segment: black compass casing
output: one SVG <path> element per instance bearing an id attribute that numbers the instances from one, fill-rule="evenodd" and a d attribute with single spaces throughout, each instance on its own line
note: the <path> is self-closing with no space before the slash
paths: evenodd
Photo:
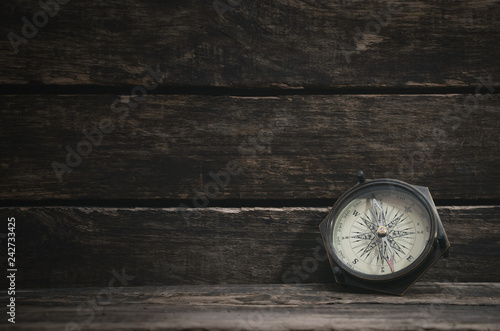
<path id="1" fill-rule="evenodd" d="M 359 183 L 342 195 L 336 202 L 328 215 L 320 225 L 321 233 L 336 282 L 348 286 L 398 295 L 403 295 L 417 280 L 421 278 L 430 267 L 442 256 L 446 257 L 450 244 L 430 192 L 427 187 L 417 186 L 393 179 L 382 179 L 366 181 L 361 170 L 358 174 Z M 398 271 L 384 275 L 366 274 L 355 270 L 352 265 L 344 263 L 340 257 L 334 243 L 334 225 L 340 218 L 340 214 L 354 198 L 384 189 L 400 192 L 412 197 L 421 204 L 426 211 L 425 216 L 429 218 L 428 240 L 419 256 L 414 259 L 410 265 Z M 381 265 L 385 264 L 381 260 Z"/>

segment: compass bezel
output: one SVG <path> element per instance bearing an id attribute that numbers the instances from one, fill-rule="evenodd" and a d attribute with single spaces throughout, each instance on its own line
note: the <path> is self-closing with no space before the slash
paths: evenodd
<path id="1" fill-rule="evenodd" d="M 336 202 L 326 220 L 326 226 L 327 248 L 336 265 L 342 270 L 353 276 L 363 280 L 376 282 L 396 280 L 410 274 L 422 264 L 426 259 L 432 250 L 436 240 L 437 234 L 437 217 L 431 204 L 423 193 L 411 185 L 402 181 L 391 179 L 377 179 L 358 184 L 354 187 L 343 194 Z M 429 220 L 430 228 L 428 240 L 423 251 L 412 263 L 403 269 L 396 272 L 385 275 L 376 274 L 370 274 L 355 270 L 348 266 L 339 256 L 334 246 L 334 231 L 335 224 L 346 207 L 352 200 L 371 191 L 375 192 L 379 190 L 401 191 L 409 195 L 414 197 L 421 203 L 430 219 Z"/>

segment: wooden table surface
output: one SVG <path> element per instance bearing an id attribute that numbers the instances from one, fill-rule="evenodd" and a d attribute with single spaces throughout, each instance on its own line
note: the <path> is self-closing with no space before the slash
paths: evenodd
<path id="1" fill-rule="evenodd" d="M 400 297 L 367 293 L 351 293 L 333 285 L 317 284 L 285 285 L 274 284 L 248 285 L 216 285 L 133 287 L 40 290 L 24 290 L 17 296 L 23 301 L 18 318 L 24 321 L 17 329 L 22 330 L 96 330 L 178 330 L 359 330 L 455 329 L 460 330 L 496 330 L 500 324 L 500 283 L 427 283 L 423 282 L 416 285 L 406 297 Z"/>
<path id="2" fill-rule="evenodd" d="M 13 0 L 0 4 L 0 73 L 0 218 L 0 266 L 7 270 L 7 219 L 16 218 L 16 325 L 7 322 L 3 310 L 0 330 L 188 330 L 287 330 L 334 329 L 349 330 L 500 329 L 500 95 L 500 1 L 275 0 L 271 1 L 212 0 L 204 2 L 143 0 L 121 1 Z M 390 177 L 430 188 L 451 243 L 450 258 L 441 260 L 403 297 L 356 293 L 335 286 L 317 228 L 337 198 L 356 183 L 355 171 L 363 169 L 368 179 Z M 10 286 L 4 276 L 1 289 Z"/>

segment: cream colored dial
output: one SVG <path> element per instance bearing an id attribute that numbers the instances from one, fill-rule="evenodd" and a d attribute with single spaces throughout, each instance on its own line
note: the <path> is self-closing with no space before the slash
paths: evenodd
<path id="1" fill-rule="evenodd" d="M 350 270 L 358 276 L 389 278 L 411 268 L 418 263 L 425 254 L 432 236 L 432 228 L 430 215 L 420 199 L 406 191 L 380 188 L 367 191 L 348 202 L 337 215 L 333 230 L 333 248 L 338 259 Z"/>

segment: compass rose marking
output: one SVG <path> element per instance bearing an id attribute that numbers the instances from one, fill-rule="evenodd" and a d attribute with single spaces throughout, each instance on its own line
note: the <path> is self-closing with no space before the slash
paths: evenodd
<path id="1" fill-rule="evenodd" d="M 365 212 L 365 217 L 361 216 L 360 217 L 363 222 L 364 222 L 363 225 L 367 228 L 373 232 L 376 232 L 376 226 L 367 214 Z"/>
<path id="2" fill-rule="evenodd" d="M 361 257 L 363 257 L 366 253 L 365 261 L 373 250 L 377 245 L 377 238 L 378 237 L 374 236 L 367 246 L 364 249 L 360 256 Z"/>
<path id="3" fill-rule="evenodd" d="M 398 254 L 400 253 L 404 255 L 406 254 L 401 246 L 400 246 L 398 242 L 397 242 L 392 238 L 387 239 L 389 240 L 395 251 L 398 256 L 398 257 L 402 257 Z"/>

